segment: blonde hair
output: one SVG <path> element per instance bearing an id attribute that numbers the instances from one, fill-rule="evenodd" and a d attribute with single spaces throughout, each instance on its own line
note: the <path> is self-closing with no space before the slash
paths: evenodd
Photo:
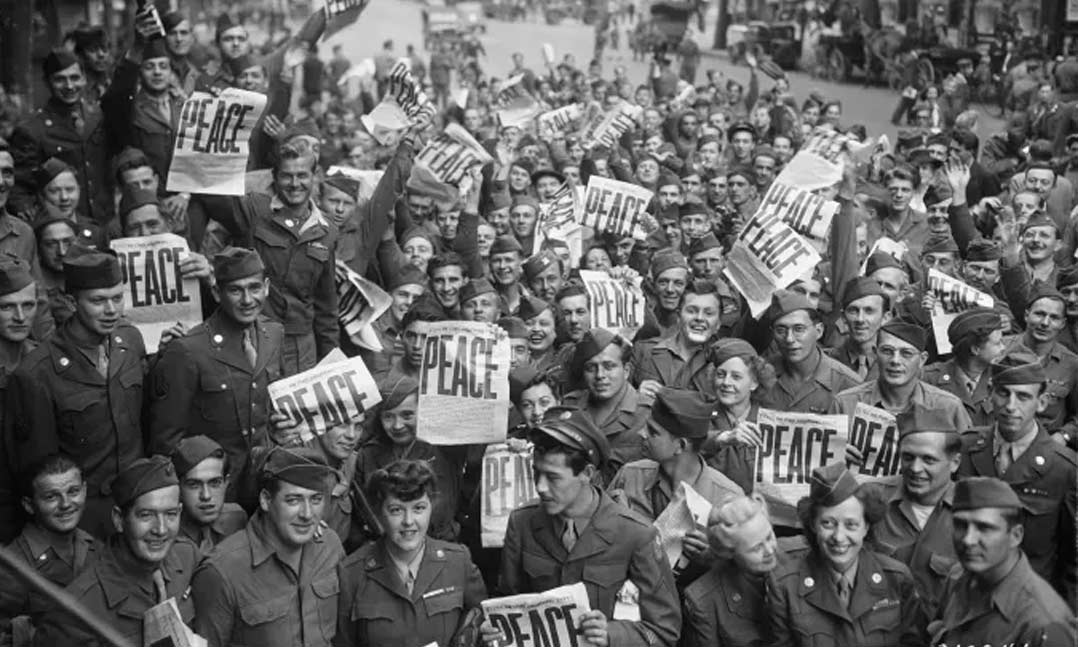
<path id="1" fill-rule="evenodd" d="M 709 530 L 713 540 L 712 545 L 723 557 L 729 557 L 734 553 L 741 528 L 760 514 L 769 519 L 769 512 L 765 501 L 761 495 L 756 493 L 746 496 L 739 496 L 725 502 L 713 510 Z"/>

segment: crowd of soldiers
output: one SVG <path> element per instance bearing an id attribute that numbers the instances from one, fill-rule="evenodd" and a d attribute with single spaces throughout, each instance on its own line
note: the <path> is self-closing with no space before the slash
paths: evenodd
<path id="1" fill-rule="evenodd" d="M 1075 645 L 1078 409 L 1078 194 L 1071 179 L 1078 155 L 1075 96 L 1057 95 L 1052 137 L 1034 137 L 1029 112 L 985 138 L 966 125 L 902 130 L 893 146 L 846 158 L 842 180 L 819 193 L 839 203 L 822 264 L 775 294 L 759 319 L 723 275 L 727 252 L 777 175 L 812 133 L 844 133 L 852 143 L 877 134 L 843 121 L 842 104 L 815 93 L 796 104 L 785 76 L 763 90 L 754 65 L 748 84 L 705 82 L 687 93 L 668 62 L 659 61 L 644 80 L 563 59 L 536 73 L 514 55 L 514 71 L 544 109 L 576 102 L 611 110 L 624 101 L 643 107 L 641 120 L 612 147 L 595 146 L 575 134 L 497 125 L 497 79 L 476 76 L 463 106 L 448 100 L 431 123 L 412 124 L 389 146 L 375 140 L 358 119 L 385 88 L 393 43 L 376 60 L 375 77 L 359 85 L 327 83 L 339 63 L 308 65 L 326 20 L 318 11 L 281 47 L 256 57 L 244 25 L 223 14 L 207 61 L 192 60 L 192 24 L 183 11 L 159 14 L 164 38 L 144 11 L 117 64 L 100 29 L 51 52 L 42 65 L 50 96 L 0 143 L 0 537 L 23 561 L 137 646 L 143 643 L 143 613 L 172 597 L 184 622 L 212 646 L 487 646 L 513 639 L 483 617 L 482 600 L 584 582 L 591 610 L 577 618 L 578 645 L 743 645 Z M 501 549 L 481 545 L 479 507 L 482 446 L 441 447 L 416 438 L 425 321 L 477 320 L 503 331 L 511 346 L 509 447 L 530 454 L 537 501 L 513 511 Z M 851 415 L 860 403 L 896 416 L 900 474 L 871 482 L 854 476 L 865 457 L 850 443 L 843 460 L 805 474 L 809 495 L 793 506 L 756 481 L 760 410 Z M 249 170 L 269 170 L 273 182 L 240 198 L 170 192 L 165 187 L 181 105 L 190 93 L 231 87 L 268 94 L 269 104 L 251 144 Z M 154 354 L 124 315 L 124 275 L 108 241 L 173 232 L 189 241 L 179 271 L 199 283 L 205 312 L 201 325 L 169 327 Z M 311 368 L 336 349 L 361 358 L 378 383 L 382 401 L 357 424 L 339 425 L 306 442 L 293 419 L 271 407 L 267 385 Z M 542 217 L 564 185 L 576 191 L 597 175 L 653 190 L 645 240 L 588 230 L 578 256 L 564 240 L 541 236 Z M 6 572 L 0 583 L 0 644 L 50 646 L 107 644 L 68 605 Z M 416 152 L 449 121 L 463 125 L 494 157 L 452 204 L 441 203 L 409 182 Z M 591 301 L 577 268 L 643 281 L 646 318 L 633 340 L 592 325 Z M 381 352 L 341 332 L 335 276 L 338 263 L 373 281 L 392 298 L 389 309 L 373 324 Z M 709 518 L 684 535 L 682 561 L 670 565 L 653 524 L 684 482 L 713 505 Z M 932 329 L 936 300 L 925 279 L 931 268 L 992 296 L 995 306 L 967 309 L 943 331 Z M 333 164 L 384 171 L 371 191 L 349 174 L 325 172 Z M 619 601 L 635 603 L 637 614 L 616 614 Z"/>

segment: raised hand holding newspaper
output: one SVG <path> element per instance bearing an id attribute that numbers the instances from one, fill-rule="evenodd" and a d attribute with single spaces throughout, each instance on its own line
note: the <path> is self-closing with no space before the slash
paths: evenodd
<path id="1" fill-rule="evenodd" d="M 712 507 L 711 503 L 692 488 L 688 483 L 680 481 L 671 501 L 659 515 L 653 524 L 658 532 L 663 550 L 672 569 L 682 561 L 683 551 L 683 538 L 696 527 L 706 527 Z"/>
<path id="2" fill-rule="evenodd" d="M 376 383 L 360 357 L 339 359 L 343 354 L 335 355 L 331 354 L 313 368 L 270 384 L 267 389 L 272 409 L 287 414 L 292 421 L 297 424 L 301 441 L 307 442 L 336 426 L 361 422 L 366 411 L 382 400 Z"/>
<path id="3" fill-rule="evenodd" d="M 937 348 L 940 354 L 950 353 L 952 349 L 947 330 L 951 323 L 960 313 L 975 307 L 993 308 L 995 298 L 933 268 L 929 268 L 927 276 L 928 290 L 936 298 L 931 313 L 932 329 Z"/>

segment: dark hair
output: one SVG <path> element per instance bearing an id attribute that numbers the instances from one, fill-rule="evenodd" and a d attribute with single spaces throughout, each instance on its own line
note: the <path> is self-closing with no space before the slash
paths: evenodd
<path id="1" fill-rule="evenodd" d="M 39 477 L 62 474 L 73 469 L 78 470 L 81 478 L 83 472 L 73 458 L 63 453 L 53 453 L 28 463 L 19 473 L 18 480 L 19 494 L 30 498 L 34 497 L 35 482 Z"/>
<path id="2" fill-rule="evenodd" d="M 425 493 L 433 501 L 437 495 L 436 475 L 427 462 L 420 460 L 398 460 L 382 468 L 375 470 L 368 479 L 365 488 L 370 503 L 377 513 L 385 501 L 391 496 L 404 501 L 414 501 L 421 498 Z"/>
<path id="3" fill-rule="evenodd" d="M 953 352 L 956 357 L 967 358 L 971 355 L 971 352 L 974 346 L 981 346 L 985 344 L 993 331 L 989 331 L 985 333 L 979 333 L 965 336 L 953 345 Z"/>
<path id="4" fill-rule="evenodd" d="M 537 432 L 530 435 L 533 443 L 533 457 L 537 458 L 551 454 L 563 454 L 566 458 L 566 463 L 572 471 L 573 475 L 579 475 L 587 466 L 592 464 L 586 452 L 580 449 L 567 446 L 559 442 L 545 433 Z"/>
<path id="5" fill-rule="evenodd" d="M 515 392 L 510 395 L 516 395 L 516 399 L 512 402 L 515 406 L 519 406 L 521 398 L 524 392 L 537 386 L 546 385 L 550 389 L 552 394 L 561 402 L 560 383 L 550 371 L 543 371 L 537 373 L 532 379 L 525 383 L 518 393 Z"/>
<path id="6" fill-rule="evenodd" d="M 884 173 L 884 183 L 885 185 L 896 179 L 908 181 L 914 184 L 915 189 L 919 183 L 919 175 L 913 172 L 911 168 L 905 165 L 899 165 Z"/>
<path id="7" fill-rule="evenodd" d="M 952 141 L 956 142 L 966 150 L 970 152 L 975 156 L 979 153 L 979 137 L 968 129 L 955 129 L 951 135 Z"/>
<path id="8" fill-rule="evenodd" d="M 433 279 L 435 270 L 445 267 L 456 266 L 460 268 L 463 275 L 464 272 L 464 262 L 458 253 L 452 251 L 447 251 L 436 254 L 428 261 L 427 270 L 428 276 Z"/>
<path id="9" fill-rule="evenodd" d="M 568 282 L 558 290 L 553 299 L 554 304 L 558 305 L 562 299 L 577 296 L 585 296 L 588 308 L 590 309 L 591 305 L 590 293 L 578 283 L 574 282 Z"/>
<path id="10" fill-rule="evenodd" d="M 418 321 L 429 322 L 440 321 L 444 319 L 427 307 L 417 309 L 413 305 L 401 320 L 401 330 L 404 331 L 413 323 Z"/>
<path id="11" fill-rule="evenodd" d="M 152 169 L 155 175 L 158 174 L 143 152 L 116 167 L 115 178 L 118 186 L 123 186 L 123 174 L 128 171 L 144 167 L 148 167 Z"/>
<path id="12" fill-rule="evenodd" d="M 722 297 L 716 285 L 710 281 L 702 279 L 694 279 L 688 283 L 683 293 L 679 302 L 679 309 L 684 306 L 686 300 L 690 295 L 699 296 L 714 295 L 721 305 Z"/>
<path id="13" fill-rule="evenodd" d="M 875 544 L 874 528 L 884 518 L 886 509 L 880 492 L 875 488 L 871 488 L 861 485 L 854 492 L 852 496 L 862 502 L 864 520 L 870 527 L 864 546 L 871 549 Z M 821 509 L 835 506 L 826 506 L 808 497 L 804 497 L 797 503 L 797 514 L 811 551 L 819 551 L 817 537 L 814 528 L 814 522 Z"/>

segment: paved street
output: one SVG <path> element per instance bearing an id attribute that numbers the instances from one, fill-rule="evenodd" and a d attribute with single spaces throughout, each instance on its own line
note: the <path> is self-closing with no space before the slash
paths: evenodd
<path id="1" fill-rule="evenodd" d="M 495 75 L 503 75 L 511 69 L 511 54 L 518 51 L 524 54 L 528 65 L 534 69 L 542 68 L 541 46 L 546 43 L 553 45 L 558 59 L 567 52 L 571 52 L 582 67 L 592 58 L 594 33 L 591 27 L 574 24 L 552 26 L 537 22 L 506 22 L 488 21 L 488 32 L 481 39 L 487 51 L 487 58 L 481 62 L 486 70 Z M 377 0 L 372 2 L 358 23 L 336 35 L 328 44 L 341 43 L 348 57 L 354 62 L 375 55 L 386 38 L 393 39 L 399 54 L 409 42 L 422 49 L 421 3 L 408 0 Z M 838 84 L 812 78 L 806 74 L 794 72 L 789 75 L 795 95 L 801 100 L 815 89 L 827 97 L 841 100 L 845 109 L 844 124 L 865 124 L 870 134 L 890 133 L 892 143 L 894 128 L 888 121 L 898 99 L 897 94 L 885 88 L 864 88 L 859 84 Z M 631 79 L 644 81 L 649 68 L 645 62 L 634 62 L 623 35 L 621 51 L 608 52 L 604 62 L 604 72 L 609 74 L 615 64 L 627 64 Z M 748 82 L 748 67 L 731 65 L 723 52 L 707 53 L 700 69 L 700 79 L 707 69 L 714 69 L 728 77 Z M 989 134 L 1002 128 L 1002 120 L 987 115 L 983 110 L 979 130 L 982 140 Z M 708 32 L 699 37 L 703 49 L 710 45 L 712 35 Z M 330 48 L 326 45 L 321 53 L 328 58 Z M 764 88 L 771 81 L 763 76 Z"/>

